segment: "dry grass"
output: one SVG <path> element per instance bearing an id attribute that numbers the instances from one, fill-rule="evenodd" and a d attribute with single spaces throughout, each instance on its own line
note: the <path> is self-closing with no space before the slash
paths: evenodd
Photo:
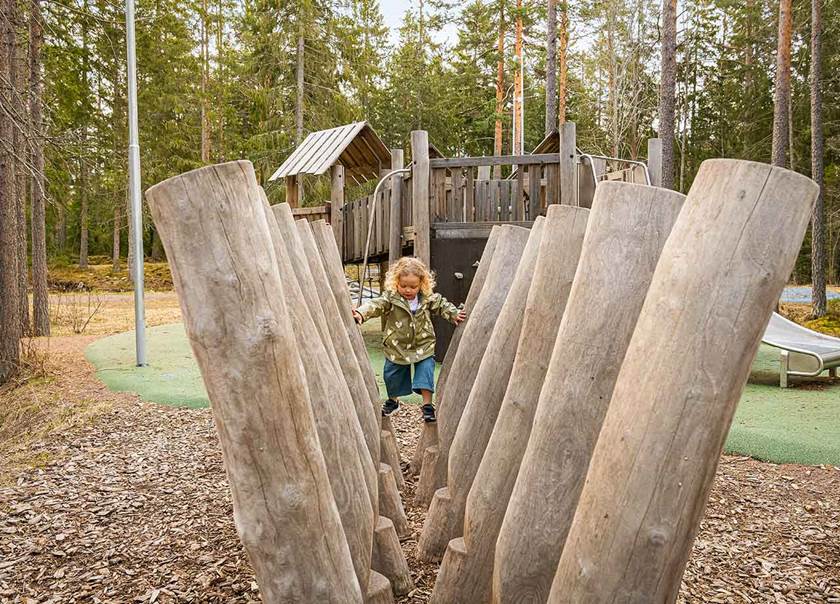
<path id="1" fill-rule="evenodd" d="M 49 288 L 54 291 L 68 291 L 91 290 L 110 292 L 125 292 L 133 290 L 133 285 L 129 277 L 127 265 L 123 262 L 119 271 L 113 271 L 111 264 L 90 264 L 87 269 L 81 269 L 76 265 L 54 265 L 49 267 Z M 148 291 L 170 291 L 173 287 L 172 277 L 168 264 L 164 262 L 145 262 L 144 267 L 144 285 Z"/>
<path id="2" fill-rule="evenodd" d="M 79 334 L 92 335 L 109 335 L 134 329 L 134 302 L 132 293 L 56 292 L 50 294 L 50 317 L 53 336 L 66 336 Z M 171 292 L 148 292 L 145 296 L 145 317 L 147 326 L 151 327 L 181 321 L 181 316 L 176 293 Z"/>
<path id="3" fill-rule="evenodd" d="M 32 454 L 30 444 L 86 423 L 92 417 L 109 408 L 112 398 L 102 385 L 91 379 L 83 379 L 93 371 L 86 362 L 80 360 L 83 349 L 92 338 L 74 338 L 42 339 L 24 342 L 21 369 L 15 378 L 0 388 L 0 485 L 7 484 L 21 468 L 41 466 L 50 460 L 42 454 Z"/>

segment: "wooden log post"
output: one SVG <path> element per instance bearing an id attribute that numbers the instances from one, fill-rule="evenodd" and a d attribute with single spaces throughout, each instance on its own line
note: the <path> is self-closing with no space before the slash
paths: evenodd
<path id="1" fill-rule="evenodd" d="M 560 204 L 578 206 L 577 154 L 576 143 L 576 124 L 572 122 L 565 122 L 560 125 L 559 136 L 559 152 L 561 156 L 560 165 Z"/>
<path id="2" fill-rule="evenodd" d="M 323 267 L 329 278 L 329 284 L 339 312 L 339 322 L 333 323 L 334 327 L 343 324 L 348 335 L 360 368 L 372 402 L 378 414 L 380 410 L 379 402 L 380 393 L 361 332 L 353 317 L 351 296 L 336 241 L 325 222 L 321 221 L 316 221 L 311 224 L 313 235 L 315 236 Z"/>
<path id="3" fill-rule="evenodd" d="M 662 187 L 662 140 L 658 138 L 652 138 L 648 140 L 648 157 L 647 166 L 652 186 Z"/>
<path id="4" fill-rule="evenodd" d="M 389 579 L 395 595 L 404 595 L 410 592 L 414 587 L 406 559 L 400 545 L 394 525 L 390 519 L 380 516 L 374 534 L 374 555 L 372 565 L 374 570 L 380 573 Z"/>
<path id="5" fill-rule="evenodd" d="M 344 167 L 337 163 L 331 167 L 330 216 L 330 223 L 334 239 L 338 247 L 342 254 L 344 249 L 344 218 L 343 209 L 345 201 L 345 176 Z"/>
<path id="6" fill-rule="evenodd" d="M 531 284 L 543 233 L 545 218 L 539 217 L 532 228 L 507 297 L 497 313 L 497 319 L 491 336 L 450 447 L 446 485 L 435 492 L 418 543 L 418 558 L 428 561 L 440 560 L 450 540 L 462 535 L 464 511 L 467 496 L 506 391 L 514 363 L 524 315 L 523 311 Z"/>
<path id="7" fill-rule="evenodd" d="M 381 463 L 379 465 L 379 511 L 381 515 L 390 519 L 393 523 L 396 532 L 399 538 L 407 537 L 411 531 L 406 514 L 399 492 L 392 468 L 389 464 Z"/>
<path id="8" fill-rule="evenodd" d="M 496 541 L 530 433 L 532 420 L 577 266 L 588 217 L 588 210 L 561 205 L 548 207 L 544 230 L 532 283 L 524 307 L 524 319 L 511 376 L 499 414 L 466 501 L 463 537 L 449 542 L 434 589 L 432 602 L 486 602 L 490 600 L 493 560 Z M 462 433 L 459 427 L 456 442 Z M 469 421 L 465 415 L 463 424 Z"/>
<path id="9" fill-rule="evenodd" d="M 395 600 L 390 581 L 384 575 L 372 570 L 370 581 L 365 600 L 365 604 L 394 604 Z"/>
<path id="10" fill-rule="evenodd" d="M 431 237 L 429 190 L 430 175 L 428 133 L 421 130 L 411 132 L 412 168 L 412 219 L 414 230 L 414 256 L 423 261 L 426 265 L 430 267 L 430 235 Z"/>
<path id="11" fill-rule="evenodd" d="M 301 235 L 301 231 L 296 225 L 288 205 L 279 204 L 272 207 L 282 239 L 285 243 L 297 275 L 303 285 L 303 289 L 311 300 L 308 304 L 316 314 L 320 310 L 319 323 L 322 323 L 323 339 L 333 347 L 337 364 L 347 384 L 373 463 L 378 464 L 380 456 L 380 440 L 378 414 L 369 395 L 361 368 L 358 364 L 349 336 L 345 330 L 334 327 L 341 324 L 340 314 L 328 284 L 329 278 L 323 270 L 317 270 L 320 265 L 320 257 L 318 251 L 311 248 Z M 310 262 L 314 252 L 316 262 Z"/>
<path id="12" fill-rule="evenodd" d="M 591 466 L 551 590 L 551 602 L 601 602 L 621 598 L 636 602 L 674 602 L 714 478 L 721 450 L 766 324 L 791 271 L 804 235 L 819 187 L 808 178 L 784 169 L 739 160 L 713 160 L 702 163 L 672 234 L 664 248 L 617 381 L 613 398 L 592 458 Z"/>
<path id="13" fill-rule="evenodd" d="M 286 203 L 288 203 L 291 208 L 300 208 L 300 199 L 297 175 L 290 175 L 285 177 Z"/>
<path id="14" fill-rule="evenodd" d="M 436 454 L 430 453 L 434 446 L 426 451 L 414 502 L 428 506 L 428 501 L 421 499 L 421 495 L 428 496 L 445 483 L 449 449 L 487 346 L 500 309 L 509 291 L 529 235 L 528 229 L 511 225 L 502 225 L 484 285 L 464 329 L 445 389 L 438 401 L 438 427 L 439 443 Z M 436 458 L 434 468 L 425 468 L 426 461 L 432 454 Z"/>
<path id="15" fill-rule="evenodd" d="M 360 585 L 367 587 L 369 578 L 375 511 L 378 507 L 378 465 L 374 466 L 348 387 L 338 370 L 329 361 L 330 354 L 319 336 L 310 308 L 314 304 L 308 304 L 292 265 L 291 259 L 272 211 L 264 198 L 263 207 L 271 235 L 286 304 L 293 326 L 293 331 L 305 374 L 319 439 L 326 463 L 332 491 L 336 501 Z"/>
<path id="16" fill-rule="evenodd" d="M 418 476 L 423 466 L 423 459 L 426 449 L 438 445 L 438 439 L 437 422 L 424 422 L 421 428 L 421 433 L 409 464 L 408 471 L 408 476 Z M 439 379 L 438 384 L 441 384 Z"/>
<path id="17" fill-rule="evenodd" d="M 255 174 L 251 162 L 241 161 L 200 168 L 152 186 L 145 195 L 171 267 L 187 333 L 209 395 L 231 489 L 236 529 L 253 567 L 264 600 L 274 602 L 300 600 L 332 602 L 362 602 L 362 596 L 319 443 L 303 369 L 297 349 Z"/>
<path id="18" fill-rule="evenodd" d="M 394 433 L 386 429 L 382 429 L 380 433 L 381 437 L 381 461 L 389 465 L 393 470 L 397 486 L 400 490 L 404 489 L 405 483 L 401 469 L 399 452 Z"/>
<path id="19" fill-rule="evenodd" d="M 401 197 L 403 176 L 401 175 L 394 175 L 391 180 L 390 209 L 388 232 L 388 259 L 389 265 L 393 265 L 402 255 L 402 195 Z M 403 169 L 404 165 L 404 154 L 402 149 L 391 149 L 391 170 Z"/>
<path id="20" fill-rule="evenodd" d="M 597 188 L 576 273 L 538 403 L 529 440 L 510 499 L 496 545 L 493 582 L 493 601 L 518 601 L 522 599 L 546 600 L 594 445 L 613 390 L 613 386 L 663 246 L 685 198 L 677 193 L 631 183 L 603 182 Z"/>
<path id="21" fill-rule="evenodd" d="M 374 532 L 373 557 L 372 569 L 381 573 L 390 580 L 396 594 L 406 580 L 402 568 L 407 566 L 393 523 L 379 515 Z M 304 220 L 297 220 L 296 226 L 301 244 L 301 248 L 316 282 L 324 285 L 317 288 L 322 305 L 330 309 L 325 313 L 333 325 L 340 325 L 339 312 L 335 299 L 331 294 L 331 287 L 326 286 L 330 279 L 325 270 L 321 255 L 315 240 L 312 224 Z M 392 431 L 380 429 L 381 448 L 380 455 L 386 452 L 396 452 L 396 444 Z M 401 478 L 398 453 L 396 459 L 390 459 L 393 475 Z M 374 409 L 369 403 L 370 398 L 365 397 L 358 411 L 367 415 L 363 408 Z M 341 329 L 331 330 L 340 334 L 339 340 L 343 340 L 347 333 Z M 344 357 L 351 358 L 351 350 L 344 350 Z M 383 560 L 388 561 L 386 566 L 374 562 Z M 402 566 L 396 563 L 402 558 Z M 388 493 L 389 497 L 393 499 L 393 493 Z M 378 413 L 378 404 L 374 410 Z M 387 441 L 389 436 L 392 442 Z"/>

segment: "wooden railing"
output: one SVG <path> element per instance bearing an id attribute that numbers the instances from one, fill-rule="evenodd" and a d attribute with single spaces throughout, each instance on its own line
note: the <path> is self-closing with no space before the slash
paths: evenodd
<path id="1" fill-rule="evenodd" d="M 296 208 L 292 208 L 292 214 L 295 219 L 305 219 L 310 222 L 313 222 L 324 219 L 328 224 L 330 221 L 330 217 L 331 205 L 329 201 L 324 204 L 325 205 Z"/>

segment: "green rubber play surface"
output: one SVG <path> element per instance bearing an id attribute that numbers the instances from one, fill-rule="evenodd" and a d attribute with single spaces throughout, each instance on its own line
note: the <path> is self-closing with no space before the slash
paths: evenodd
<path id="1" fill-rule="evenodd" d="M 778 388 L 778 350 L 762 345 L 754 363 L 751 376 L 738 407 L 724 450 L 778 463 L 821 464 L 840 465 L 840 380 L 831 381 L 824 377 L 810 380 L 793 380 L 794 388 L 784 389 Z M 149 367 L 140 368 L 134 367 L 134 332 L 128 332 L 97 340 L 86 349 L 86 356 L 96 367 L 98 376 L 111 390 L 135 392 L 144 400 L 166 404 L 198 408 L 209 404 L 200 374 L 193 358 L 182 324 L 174 324 L 147 329 Z M 364 336 L 380 390 L 384 397 L 382 377 L 383 358 L 379 340 L 378 325 L 371 321 L 364 326 Z M 419 394 L 405 399 L 408 403 L 420 404 Z"/>

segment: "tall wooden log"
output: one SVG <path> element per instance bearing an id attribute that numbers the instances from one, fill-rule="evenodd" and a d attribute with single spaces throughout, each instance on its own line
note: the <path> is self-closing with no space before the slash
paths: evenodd
<path id="1" fill-rule="evenodd" d="M 362 594 L 333 496 L 310 405 L 302 364 L 298 353 L 270 235 L 252 165 L 245 160 L 199 169 L 167 180 L 147 190 L 146 197 L 169 260 L 191 346 L 202 373 L 211 403 L 232 494 L 237 531 L 253 566 L 264 599 L 275 602 L 299 600 L 341 602 L 362 602 Z"/>
<path id="2" fill-rule="evenodd" d="M 438 426 L 439 444 L 434 468 L 421 471 L 417 492 L 432 492 L 444 484 L 446 479 L 449 449 L 486 349 L 500 309 L 511 287 L 515 273 L 530 233 L 528 229 L 511 225 L 502 225 L 484 285 L 467 322 L 450 373 L 446 387 L 438 401 Z"/>
<path id="3" fill-rule="evenodd" d="M 328 278 L 323 270 L 312 270 L 308 256 L 314 252 L 308 249 L 296 225 L 289 206 L 285 204 L 279 204 L 272 207 L 282 239 L 286 244 L 292 263 L 303 289 L 313 299 L 309 304 L 321 327 L 322 339 L 331 345 L 334 351 L 339 369 L 346 382 L 374 464 L 378 464 L 380 456 L 380 440 L 378 414 L 374 411 L 361 369 L 358 364 L 348 333 L 342 329 L 334 329 L 341 323 L 340 314 L 327 282 Z M 315 260 L 321 259 L 315 250 Z"/>
<path id="4" fill-rule="evenodd" d="M 803 175 L 762 164 L 733 160 L 704 161 L 690 190 L 684 208 L 664 248 L 616 385 L 551 591 L 551 602 L 601 602 L 619 600 L 635 602 L 675 602 L 683 573 L 703 513 L 726 434 L 769 317 L 793 267 L 819 188 Z"/>
<path id="5" fill-rule="evenodd" d="M 371 399 L 379 411 L 380 394 L 376 380 L 362 335 L 353 317 L 351 297 L 338 248 L 328 225 L 323 221 L 316 221 L 310 224 L 316 240 L 325 272 L 329 276 L 328 280 L 339 311 L 339 318 L 341 322 L 333 323 L 337 326 L 343 323 L 348 334 Z"/>
<path id="6" fill-rule="evenodd" d="M 559 134 L 559 152 L 561 156 L 560 165 L 560 204 L 579 206 L 578 195 L 578 186 L 577 175 L 578 165 L 576 159 L 577 154 L 576 147 L 576 124 L 572 122 L 565 122 L 560 125 Z"/>
<path id="7" fill-rule="evenodd" d="M 404 489 L 405 483 L 401 470 L 399 452 L 395 437 L 393 433 L 386 429 L 380 431 L 381 439 L 381 443 L 380 447 L 381 453 L 381 461 L 387 464 L 393 469 L 396 482 L 400 490 Z"/>
<path id="8" fill-rule="evenodd" d="M 331 177 L 330 210 L 330 223 L 333 237 L 337 244 L 340 254 L 343 253 L 344 241 L 343 242 L 344 217 L 343 208 L 345 201 L 345 180 L 344 165 L 336 164 L 331 167 L 330 173 Z"/>
<path id="9" fill-rule="evenodd" d="M 414 256 L 423 261 L 426 265 L 430 267 L 430 238 L 431 234 L 430 217 L 431 213 L 429 197 L 429 182 L 430 174 L 428 133 L 424 131 L 411 131 L 412 165 L 412 219 L 414 230 Z"/>
<path id="10" fill-rule="evenodd" d="M 408 473 L 409 476 L 418 476 L 423 466 L 423 459 L 426 449 L 433 446 L 437 446 L 438 440 L 437 422 L 424 422 L 421 429 L 421 433 L 409 464 Z M 440 378 L 438 378 L 438 384 L 440 384 Z"/>
<path id="11" fill-rule="evenodd" d="M 365 604 L 393 604 L 395 600 L 390 582 L 385 576 L 373 570 L 371 577 L 365 600 Z"/>
<path id="12" fill-rule="evenodd" d="M 493 584 L 493 601 L 546 600 L 566 534 L 573 515 L 589 461 L 625 353 L 661 251 L 685 197 L 672 191 L 630 183 L 604 182 L 596 190 L 576 276 L 571 289 L 536 410 L 532 429 L 496 544 Z"/>
<path id="13" fill-rule="evenodd" d="M 273 243 L 287 308 L 294 327 L 293 331 L 306 378 L 320 443 L 326 463 L 330 482 L 350 549 L 360 586 L 368 586 L 373 535 L 375 507 L 378 507 L 378 465 L 374 465 L 346 383 L 334 367 L 324 362 L 329 356 L 316 328 L 310 307 L 317 305 L 308 303 L 296 275 L 277 223 L 267 200 L 263 199 L 263 206 Z"/>
<path id="14" fill-rule="evenodd" d="M 493 562 L 496 541 L 530 433 L 533 417 L 577 266 L 589 212 L 585 209 L 553 204 L 548 208 L 539 254 L 524 312 L 524 321 L 519 340 L 515 362 L 501 408 L 467 498 L 464 522 L 464 537 L 449 542 L 434 589 L 432 602 L 487 602 L 490 598 Z"/>
<path id="15" fill-rule="evenodd" d="M 495 325 L 455 434 L 450 448 L 446 486 L 435 491 L 418 543 L 418 557 L 426 561 L 440 560 L 449 541 L 462 534 L 464 511 L 467 496 L 506 391 L 514 363 L 524 315 L 525 306 L 543 234 L 544 218 L 540 216 L 532 228 L 507 297 L 497 313 Z"/>
<path id="16" fill-rule="evenodd" d="M 647 166 L 652 186 L 661 187 L 663 182 L 662 178 L 663 172 L 662 140 L 658 138 L 648 139 L 648 155 Z"/>

